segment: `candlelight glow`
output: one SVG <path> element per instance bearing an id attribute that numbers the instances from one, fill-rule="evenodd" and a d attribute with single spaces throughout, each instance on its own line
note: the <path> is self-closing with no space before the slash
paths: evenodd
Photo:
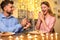
<path id="1" fill-rule="evenodd" d="M 19 38 L 17 36 L 15 40 L 19 40 Z"/>
<path id="2" fill-rule="evenodd" d="M 14 38 L 11 36 L 7 37 L 10 38 Z"/>
<path id="3" fill-rule="evenodd" d="M 23 38 L 25 36 L 21 35 L 20 34 L 20 38 Z"/>

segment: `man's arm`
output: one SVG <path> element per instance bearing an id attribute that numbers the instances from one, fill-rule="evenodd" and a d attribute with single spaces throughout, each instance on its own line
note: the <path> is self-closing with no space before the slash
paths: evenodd
<path id="1" fill-rule="evenodd" d="M 21 22 L 20 24 L 17 19 L 16 21 L 15 28 L 16 26 L 15 31 L 15 32 L 19 32 L 17 31 L 21 32 L 25 29 L 29 28 L 31 24 L 29 23 L 28 22 L 27 18 L 24 18 Z"/>

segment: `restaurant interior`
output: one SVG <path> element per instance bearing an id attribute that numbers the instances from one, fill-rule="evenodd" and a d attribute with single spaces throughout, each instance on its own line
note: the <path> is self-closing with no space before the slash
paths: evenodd
<path id="1" fill-rule="evenodd" d="M 32 25 L 30 26 L 32 26 L 29 30 L 25 31 L 23 31 L 27 34 L 21 33 L 20 33 L 17 35 L 14 34 L 13 36 L 12 34 L 10 35 L 8 34 L 0 36 L 0 40 L 60 40 L 60 0 L 11 0 L 14 1 L 15 11 L 14 9 L 13 16 L 19 20 L 20 23 L 23 18 L 28 18 Z M 54 26 L 55 33 L 50 33 L 52 34 L 48 33 L 45 34 L 41 33 L 40 34 L 35 32 L 37 34 L 31 33 L 31 34 L 27 32 L 34 31 L 35 31 L 34 27 L 35 28 L 36 21 L 37 23 L 38 16 L 38 12 L 41 11 L 41 5 L 40 7 L 41 2 L 45 1 L 48 1 L 49 2 L 54 15 L 55 15 L 56 18 L 56 22 Z M 2 12 L 2 9 L 0 7 L 0 12 Z M 4 0 L 0 0 L 0 4 L 2 1 Z M 38 29 L 37 31 L 39 32 Z"/>

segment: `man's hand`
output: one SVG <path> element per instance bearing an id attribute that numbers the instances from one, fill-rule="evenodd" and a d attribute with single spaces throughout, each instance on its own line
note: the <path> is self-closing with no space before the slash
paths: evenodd
<path id="1" fill-rule="evenodd" d="M 27 18 L 25 18 L 21 21 L 21 25 L 24 27 L 27 23 Z"/>
<path id="2" fill-rule="evenodd" d="M 25 29 L 29 28 L 31 25 L 28 21 L 26 25 L 24 28 Z"/>
<path id="3" fill-rule="evenodd" d="M 24 18 L 21 22 L 22 27 L 25 29 L 29 28 L 31 25 L 27 18 Z"/>

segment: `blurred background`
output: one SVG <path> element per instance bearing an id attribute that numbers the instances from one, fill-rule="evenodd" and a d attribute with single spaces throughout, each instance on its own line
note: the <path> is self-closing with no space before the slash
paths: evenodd
<path id="1" fill-rule="evenodd" d="M 41 5 L 40 7 L 41 2 L 46 1 L 48 1 L 50 4 L 51 8 L 53 12 L 56 17 L 56 22 L 54 28 L 56 32 L 60 33 L 60 0 L 11 0 L 14 1 L 15 11 L 14 9 L 13 16 L 17 18 L 18 18 L 19 21 L 21 21 L 21 19 L 25 18 L 25 17 L 29 19 L 32 25 L 34 31 L 34 27 L 38 17 L 38 12 L 41 11 Z M 0 12 L 2 12 L 1 8 L 0 7 Z M 4 0 L 0 0 L 0 4 L 2 1 Z"/>

